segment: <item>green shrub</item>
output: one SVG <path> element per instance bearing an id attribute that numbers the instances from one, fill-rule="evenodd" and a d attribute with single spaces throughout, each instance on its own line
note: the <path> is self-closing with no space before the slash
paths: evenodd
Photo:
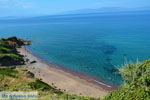
<path id="1" fill-rule="evenodd" d="M 0 59 L 4 58 L 5 57 L 9 57 L 15 59 L 20 59 L 20 56 L 19 56 L 15 54 L 0 54 Z"/>
<path id="2" fill-rule="evenodd" d="M 123 66 L 120 70 L 121 73 L 124 79 L 124 83 L 122 87 L 119 89 L 110 93 L 108 96 L 106 96 L 104 100 L 150 100 L 150 60 L 147 60 L 141 63 L 131 64 L 126 64 L 124 68 Z"/>
<path id="3" fill-rule="evenodd" d="M 2 46 L 0 46 L 0 53 L 11 53 L 13 51 L 9 49 Z"/>
<path id="4" fill-rule="evenodd" d="M 16 49 L 12 46 L 14 45 L 12 45 L 2 39 L 0 39 L 0 46 L 3 47 L 11 49 Z"/>
<path id="5" fill-rule="evenodd" d="M 6 76 L 15 77 L 16 79 L 17 76 L 15 75 L 19 72 L 13 69 L 7 68 L 0 68 L 0 75 Z"/>
<path id="6" fill-rule="evenodd" d="M 134 87 L 143 88 L 147 91 L 150 91 L 150 60 L 147 60 L 141 63 L 131 64 L 129 64 L 124 67 L 120 69 L 120 71 L 125 81 L 125 84 L 123 85 L 128 86 L 131 88 L 131 85 L 133 89 Z"/>
<path id="7" fill-rule="evenodd" d="M 107 96 L 106 96 L 104 100 L 149 100 L 150 98 L 150 94 L 143 89 L 141 88 L 135 88 L 131 89 L 125 88 L 119 88 L 121 89 L 112 92 Z"/>
<path id="8" fill-rule="evenodd" d="M 16 42 L 13 41 L 11 44 L 11 41 L 7 41 L 7 39 L 0 39 L 0 65 L 3 66 L 7 66 L 20 65 L 24 64 L 24 60 L 22 56 L 18 54 L 18 53 L 15 47 L 13 46 Z"/>
<path id="9" fill-rule="evenodd" d="M 11 54 L 0 54 L 0 65 L 3 66 L 7 66 L 20 65 L 24 64 L 24 60 L 23 57 L 19 56 L 21 55 Z"/>

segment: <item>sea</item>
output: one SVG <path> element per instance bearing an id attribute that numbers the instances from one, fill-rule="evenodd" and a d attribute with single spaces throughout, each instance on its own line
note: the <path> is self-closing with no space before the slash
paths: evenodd
<path id="1" fill-rule="evenodd" d="M 81 73 L 85 73 L 89 75 L 94 76 L 104 81 L 112 83 L 116 85 L 120 85 L 123 83 L 123 79 L 119 71 L 119 69 L 128 63 L 136 63 L 138 59 L 138 61 L 143 61 L 150 58 L 150 13 L 143 13 L 107 14 L 96 14 L 74 14 L 58 15 L 44 16 L 25 18 L 0 18 L 0 38 L 5 37 L 15 36 L 32 41 L 32 45 L 28 46 L 28 48 L 30 51 L 44 60 L 52 64 L 57 64 L 58 66 L 67 68 L 67 69 Z"/>

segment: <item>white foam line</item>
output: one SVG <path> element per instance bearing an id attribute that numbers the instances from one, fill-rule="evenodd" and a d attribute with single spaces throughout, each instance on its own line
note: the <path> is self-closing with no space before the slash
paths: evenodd
<path id="1" fill-rule="evenodd" d="M 113 86 L 108 85 L 96 80 L 93 80 L 96 82 L 102 85 L 109 87 L 109 88 Z"/>

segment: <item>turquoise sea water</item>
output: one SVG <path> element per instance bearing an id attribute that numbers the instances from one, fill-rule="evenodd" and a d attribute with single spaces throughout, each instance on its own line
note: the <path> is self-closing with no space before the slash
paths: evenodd
<path id="1" fill-rule="evenodd" d="M 150 14 L 135 14 L 127 15 L 129 14 L 121 15 L 107 15 L 91 14 L 86 16 L 78 15 L 54 16 L 41 17 L 24 19 L 18 19 L 8 20 L 0 19 L 0 37 L 17 36 L 26 39 L 32 40 L 33 44 L 29 48 L 31 51 L 47 61 L 51 63 L 55 63 L 59 65 L 65 66 L 70 69 L 81 72 L 88 73 L 89 75 L 93 75 L 97 77 L 106 81 L 111 82 L 115 84 L 121 84 L 122 80 L 121 76 L 118 74 L 117 67 L 125 63 L 125 59 L 135 62 L 137 58 L 141 61 L 145 60 L 150 58 Z"/>

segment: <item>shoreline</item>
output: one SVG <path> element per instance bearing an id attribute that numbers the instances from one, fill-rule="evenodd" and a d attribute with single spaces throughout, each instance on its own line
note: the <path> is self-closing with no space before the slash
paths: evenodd
<path id="1" fill-rule="evenodd" d="M 25 47 L 20 47 L 22 48 L 18 48 L 18 50 L 20 53 L 20 54 L 25 56 L 25 58 L 28 58 L 30 62 L 35 61 L 36 61 L 36 63 L 30 64 L 31 63 L 26 63 L 27 69 L 35 74 L 35 76 L 41 79 L 46 83 L 55 87 L 61 90 L 66 93 L 75 94 L 83 96 L 96 97 L 103 97 L 107 95 L 107 94 L 113 90 L 117 89 L 118 87 L 112 84 L 109 84 L 103 81 L 104 80 L 97 79 L 97 78 L 90 75 L 84 74 L 77 72 L 69 70 L 66 68 L 62 67 L 52 64 L 49 63 L 45 61 L 39 57 L 34 54 Z"/>
<path id="2" fill-rule="evenodd" d="M 59 70 L 61 70 L 67 73 L 69 73 L 82 79 L 86 80 L 90 82 L 94 82 L 92 83 L 97 84 L 101 86 L 103 86 L 101 87 L 109 91 L 115 90 L 119 88 L 120 87 L 112 83 L 108 82 L 105 81 L 97 77 L 92 75 L 88 75 L 87 73 L 77 71 L 67 68 L 64 66 L 54 63 L 50 63 L 37 55 L 32 52 L 26 47 L 24 49 L 29 53 L 36 57 L 37 59 L 46 64 L 49 65 L 49 66 Z"/>

